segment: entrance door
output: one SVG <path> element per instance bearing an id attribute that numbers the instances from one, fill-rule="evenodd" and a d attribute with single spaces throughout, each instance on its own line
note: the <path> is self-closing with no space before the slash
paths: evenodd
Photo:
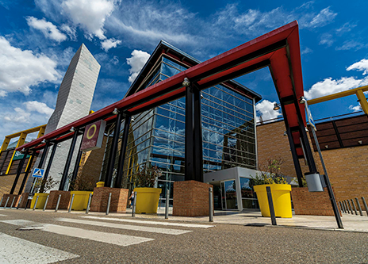
<path id="1" fill-rule="evenodd" d="M 228 180 L 230 181 L 225 181 L 221 182 L 222 198 L 222 209 L 225 210 L 237 210 L 238 208 L 236 190 L 236 185 L 235 180 Z"/>

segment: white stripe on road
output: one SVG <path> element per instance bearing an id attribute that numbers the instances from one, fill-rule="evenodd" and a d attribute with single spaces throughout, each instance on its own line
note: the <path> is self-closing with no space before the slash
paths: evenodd
<path id="1" fill-rule="evenodd" d="M 1 222 L 14 225 L 21 226 L 25 226 L 34 224 L 34 222 L 32 221 L 21 219 L 15 219 L 13 220 L 1 220 L 0 222 Z"/>
<path id="2" fill-rule="evenodd" d="M 149 232 L 156 233 L 174 235 L 179 235 L 191 232 L 193 231 L 187 230 L 170 229 L 162 228 L 149 227 L 141 226 L 127 225 L 111 223 L 107 223 L 99 221 L 88 221 L 76 219 L 62 218 L 58 218 L 57 220 L 65 222 L 74 223 L 97 226 L 107 227 L 137 231 Z"/>
<path id="3" fill-rule="evenodd" d="M 52 263 L 79 257 L 78 255 L 72 254 L 68 252 L 60 250 L 45 246 L 39 244 L 15 237 L 0 233 L 0 263 L 7 263 L 11 264 L 26 263 L 33 264 L 48 263 Z"/>
<path id="4" fill-rule="evenodd" d="M 6 215 L 0 214 L 0 216 L 8 216 Z"/>
<path id="5" fill-rule="evenodd" d="M 63 235 L 85 239 L 122 246 L 127 246 L 137 244 L 154 240 L 155 239 L 134 236 L 122 235 L 118 234 L 95 231 L 72 227 L 55 225 L 51 224 L 42 224 L 36 223 L 29 221 L 34 225 L 23 228 L 21 230 L 39 229 L 39 230 L 53 233 Z M 20 221 L 8 220 L 10 221 L 0 221 L 5 223 L 24 226 Z"/>
<path id="6" fill-rule="evenodd" d="M 83 216 L 83 218 L 94 219 L 99 220 L 103 220 L 116 221 L 133 223 L 146 224 L 157 225 L 176 226 L 184 227 L 197 228 L 207 228 L 216 227 L 213 225 L 191 224 L 179 223 L 162 222 L 154 221 L 136 220 L 130 219 L 110 218 L 103 217 L 89 216 Z"/>

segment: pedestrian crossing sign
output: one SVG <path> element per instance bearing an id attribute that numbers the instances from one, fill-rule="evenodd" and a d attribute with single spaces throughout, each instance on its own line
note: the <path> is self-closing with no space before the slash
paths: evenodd
<path id="1" fill-rule="evenodd" d="M 45 169 L 35 168 L 33 172 L 32 177 L 37 178 L 42 178 L 44 174 L 44 170 Z"/>

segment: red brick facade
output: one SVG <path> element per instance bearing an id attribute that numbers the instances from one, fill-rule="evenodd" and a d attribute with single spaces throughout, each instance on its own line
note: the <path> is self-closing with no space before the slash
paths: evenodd
<path id="1" fill-rule="evenodd" d="M 106 212 L 107 208 L 109 193 L 112 193 L 111 197 L 110 208 L 109 212 L 125 212 L 126 210 L 127 203 L 128 197 L 128 189 L 113 188 L 105 187 L 101 187 L 97 188 L 98 187 L 94 188 L 93 195 L 90 208 L 90 211 L 95 212 Z"/>
<path id="2" fill-rule="evenodd" d="M 328 193 L 327 188 L 325 188 L 323 192 L 309 192 L 307 186 L 302 188 L 292 188 L 291 194 L 295 213 L 297 215 L 310 215 L 331 216 L 335 216 L 332 208 L 330 199 Z"/>
<path id="3" fill-rule="evenodd" d="M 214 186 L 206 183 L 194 181 L 181 181 L 179 182 L 174 182 L 173 201 L 173 216 L 189 216 L 191 217 L 196 216 L 209 216 L 209 188 Z"/>
<path id="4" fill-rule="evenodd" d="M 47 205 L 46 204 L 46 209 L 56 209 L 57 202 L 59 197 L 60 194 L 61 196 L 59 205 L 58 210 L 61 209 L 61 210 L 70 208 L 69 207 L 70 199 L 70 192 L 68 191 L 63 191 L 53 190 L 55 191 L 50 191 L 50 192 Z"/>
<path id="5" fill-rule="evenodd" d="M 361 205 L 362 203 L 361 196 L 368 200 L 368 145 L 349 147 L 322 151 L 323 157 L 332 186 L 333 186 L 337 201 L 349 199 L 359 198 Z M 272 123 L 257 126 L 257 136 L 258 158 L 259 164 L 265 163 L 268 158 L 281 158 L 284 162 L 281 167 L 283 173 L 288 176 L 296 177 L 293 161 L 287 136 L 283 136 L 285 129 L 284 121 L 280 121 Z M 318 153 L 314 151 L 313 155 L 319 172 L 323 175 L 323 171 Z M 308 167 L 305 163 L 304 159 L 299 159 L 303 173 L 308 172 Z"/>
<path id="6" fill-rule="evenodd" d="M 0 205 L 0 207 L 4 207 L 6 205 L 6 207 L 10 207 L 12 204 L 13 202 L 13 207 L 16 207 L 19 200 L 20 196 L 16 194 L 4 194 L 3 197 L 2 201 Z M 6 203 L 8 199 L 8 203 L 6 204 Z"/>

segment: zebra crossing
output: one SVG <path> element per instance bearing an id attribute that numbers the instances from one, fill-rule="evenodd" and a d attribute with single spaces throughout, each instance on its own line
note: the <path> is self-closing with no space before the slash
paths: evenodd
<path id="1" fill-rule="evenodd" d="M 154 233 L 166 236 L 177 236 L 191 233 L 196 229 L 203 228 L 205 229 L 214 227 L 214 225 L 179 223 L 143 220 L 93 216 L 82 216 L 78 218 L 65 218 L 67 217 L 56 218 L 56 223 L 44 223 L 21 219 L 8 219 L 0 218 L 0 224 L 5 224 L 18 226 L 17 230 L 36 230 L 53 234 L 83 239 L 125 247 L 138 244 L 152 241 L 160 238 L 144 237 L 145 233 L 150 234 Z M 0 252 L 0 263 L 22 263 L 22 258 L 29 263 L 51 263 L 79 257 L 78 255 L 45 246 L 16 237 L 11 236 L 0 232 L 0 248 L 5 249 Z M 106 232 L 91 230 L 91 226 L 104 227 Z M 37 252 L 37 258 L 29 258 L 29 253 L 32 247 L 32 256 Z M 14 252 L 14 248 L 19 248 L 20 244 L 25 250 Z M 9 260 L 9 257 L 17 253 L 17 260 Z M 18 244 L 18 246 L 9 248 L 8 244 Z M 137 233 L 137 236 L 131 235 L 132 231 Z M 125 229 L 129 234 L 123 234 Z M 180 227 L 186 227 L 182 230 Z"/>

